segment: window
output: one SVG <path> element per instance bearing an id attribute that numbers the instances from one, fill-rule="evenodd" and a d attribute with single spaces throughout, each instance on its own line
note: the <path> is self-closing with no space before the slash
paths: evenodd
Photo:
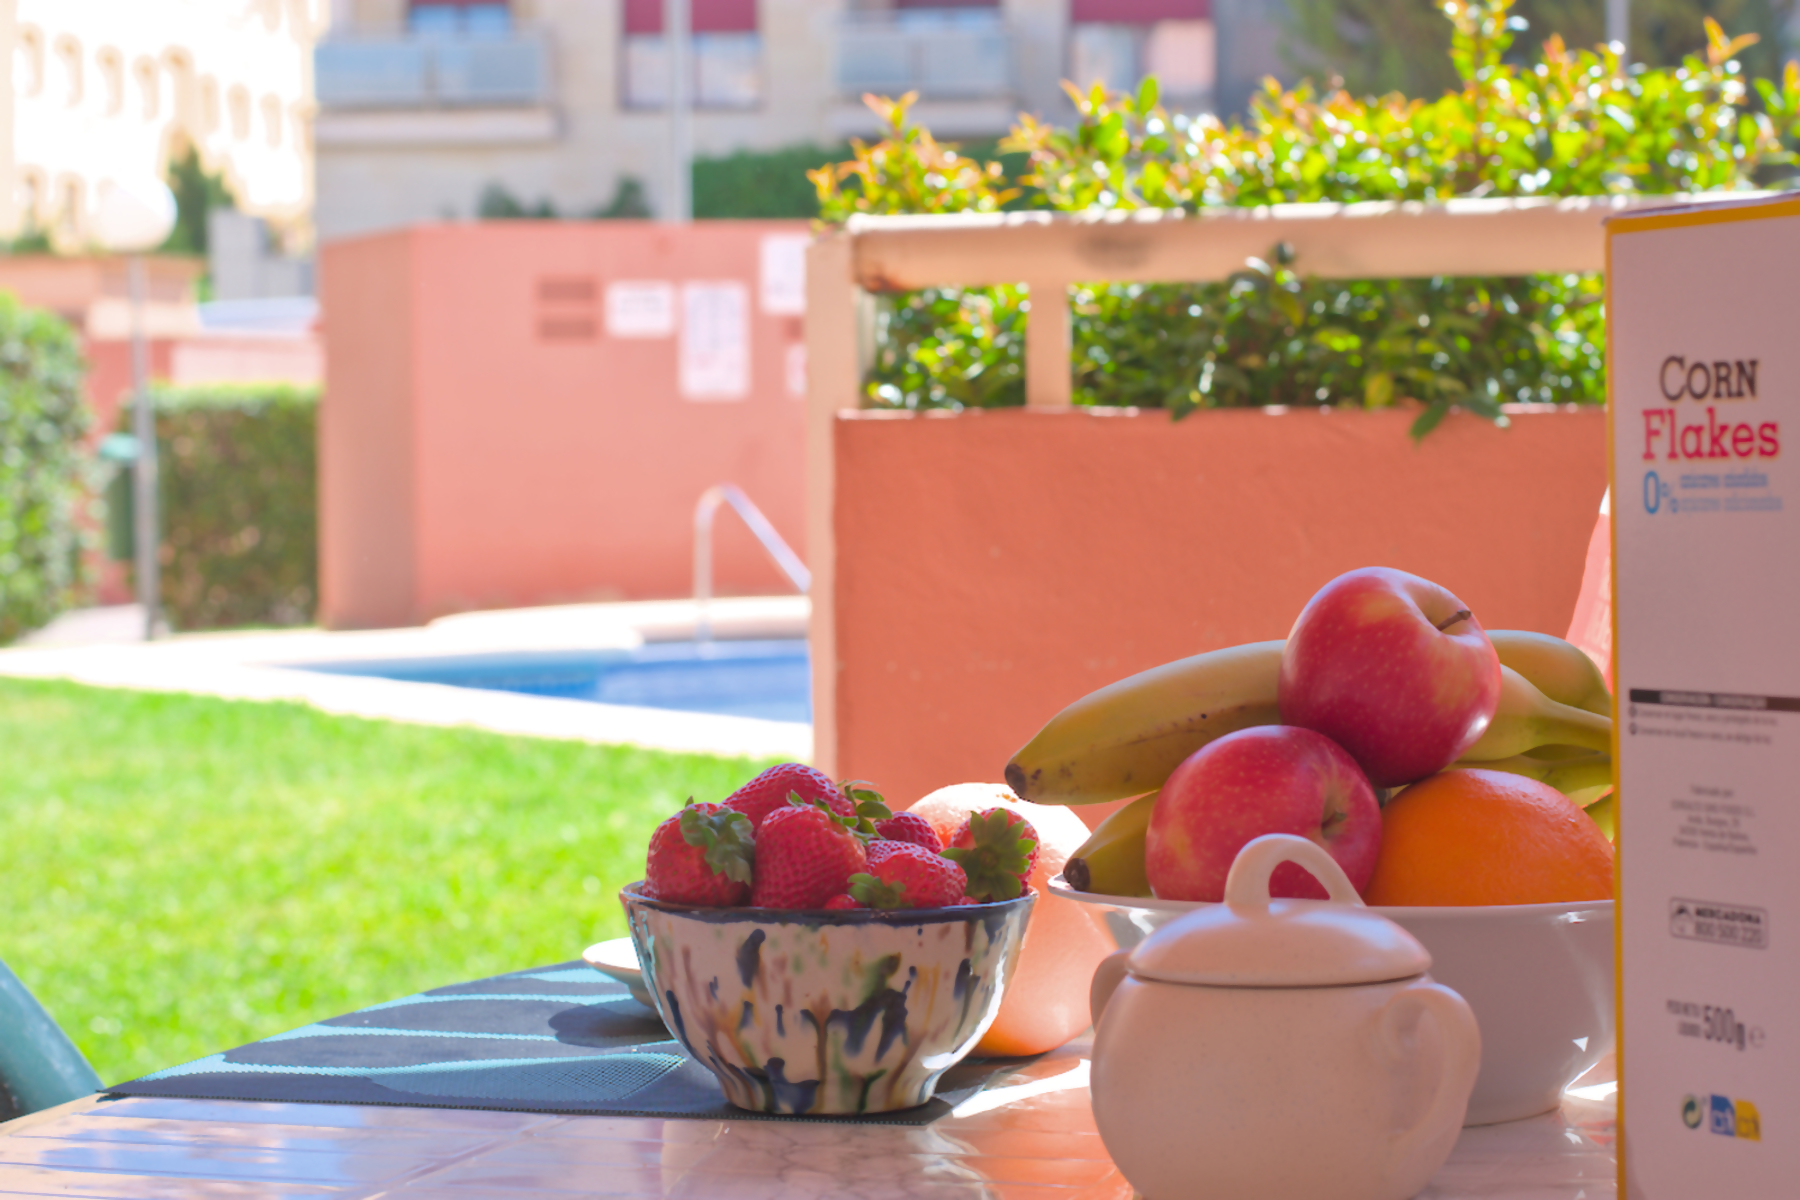
<path id="1" fill-rule="evenodd" d="M 45 67 L 42 34 L 31 26 L 20 29 L 16 45 L 14 71 L 15 89 L 19 94 L 29 96 L 37 94 L 43 89 Z"/>
<path id="2" fill-rule="evenodd" d="M 57 39 L 56 52 L 61 66 L 62 82 L 62 98 L 66 104 L 72 107 L 79 105 L 83 97 L 84 89 L 83 55 L 80 43 L 73 38 L 66 35 Z"/>
<path id="3" fill-rule="evenodd" d="M 408 12 L 408 27 L 416 33 L 456 36 L 461 35 L 504 34 L 512 29 L 510 3 L 493 0 L 410 0 Z"/>
<path id="4" fill-rule="evenodd" d="M 148 58 L 141 58 L 134 64 L 133 71 L 139 91 L 140 111 L 144 119 L 153 120 L 157 117 L 160 107 L 159 73 L 156 63 Z"/>
<path id="5" fill-rule="evenodd" d="M 38 171 L 27 169 L 20 173 L 17 195 L 22 231 L 31 232 L 41 229 L 43 212 L 44 180 Z"/>
<path id="6" fill-rule="evenodd" d="M 265 96 L 261 104 L 265 136 L 268 145 L 272 148 L 277 148 L 281 145 L 283 134 L 283 113 L 279 98 L 273 95 Z"/>
<path id="7" fill-rule="evenodd" d="M 894 0 L 892 7 L 898 22 L 919 21 L 949 24 L 990 22 L 999 16 L 999 0 Z"/>
<path id="8" fill-rule="evenodd" d="M 755 0 L 689 0 L 692 31 L 689 43 L 690 95 L 694 107 L 718 109 L 754 109 L 762 100 L 761 47 Z M 662 25 L 663 0 L 624 0 L 623 105 L 631 109 L 664 108 L 668 99 L 668 48 Z"/>
<path id="9" fill-rule="evenodd" d="M 104 47 L 96 56 L 104 94 L 105 112 L 109 115 L 117 115 L 124 108 L 124 76 L 122 58 L 118 50 Z"/>
<path id="10" fill-rule="evenodd" d="M 1134 90 L 1146 75 L 1157 75 L 1164 101 L 1173 104 L 1209 101 L 1216 73 L 1216 39 L 1210 0 L 1071 0 L 1070 78 L 1083 89 L 1097 81 L 1115 90 Z"/>
<path id="11" fill-rule="evenodd" d="M 217 80 L 210 76 L 204 76 L 200 82 L 199 96 L 201 129 L 204 134 L 214 133 L 221 127 L 221 111 L 219 87 Z"/>
<path id="12" fill-rule="evenodd" d="M 234 86 L 230 91 L 228 101 L 229 117 L 232 136 L 240 140 L 246 139 L 250 136 L 251 112 L 251 102 L 248 90 L 240 86 Z"/>
<path id="13" fill-rule="evenodd" d="M 58 210 L 56 216 L 56 224 L 60 233 L 70 242 L 79 241 L 84 230 L 84 187 L 80 178 L 73 176 L 66 176 L 60 181 Z"/>

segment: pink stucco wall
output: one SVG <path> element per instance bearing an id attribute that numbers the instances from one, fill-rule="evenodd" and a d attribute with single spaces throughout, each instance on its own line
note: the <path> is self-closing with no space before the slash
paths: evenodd
<path id="1" fill-rule="evenodd" d="M 321 618 L 332 627 L 398 626 L 456 610 L 576 601 L 687 595 L 692 588 L 692 512 L 701 491 L 719 482 L 737 483 L 803 558 L 803 396 L 794 386 L 802 319 L 765 310 L 760 276 L 764 238 L 805 233 L 800 222 L 704 222 L 680 229 L 644 222 L 492 222 L 421 227 L 338 242 L 324 248 L 321 271 L 327 372 L 321 423 Z M 604 316 L 607 287 L 632 280 L 675 284 L 678 319 L 683 283 L 740 282 L 748 299 L 749 389 L 740 399 L 686 399 L 677 391 L 679 336 L 615 337 Z M 718 593 L 779 593 L 791 589 L 733 517 L 721 513 L 716 537 Z"/>
<path id="2" fill-rule="evenodd" d="M 1408 412 L 1214 410 L 1172 424 L 1165 413 L 991 411 L 921 416 L 844 412 L 835 419 L 835 745 L 824 749 L 840 775 L 873 780 L 902 805 L 946 783 L 999 779 L 1010 754 L 1063 706 L 1096 687 L 1170 659 L 1242 642 L 1283 637 L 1312 591 L 1340 572 L 1371 564 L 1406 569 L 1448 585 L 1490 627 L 1565 633 L 1577 598 L 1591 530 L 1606 485 L 1603 412 L 1588 410 L 1514 414 L 1509 430 L 1458 414 L 1418 444 L 1408 438 Z"/>

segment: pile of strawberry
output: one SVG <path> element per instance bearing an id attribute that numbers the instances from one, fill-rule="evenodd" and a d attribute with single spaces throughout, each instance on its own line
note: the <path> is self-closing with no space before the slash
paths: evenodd
<path id="1" fill-rule="evenodd" d="M 1037 831 L 1022 817 L 998 806 L 969 816 L 945 847 L 933 826 L 915 813 L 892 813 L 878 794 L 857 783 L 837 784 L 812 767 L 790 763 L 768 769 L 720 803 L 690 803 L 655 829 L 648 849 L 645 892 L 667 902 L 710 906 L 751 906 L 781 909 L 930 908 L 1011 899 L 1022 894 L 1038 851 Z"/>

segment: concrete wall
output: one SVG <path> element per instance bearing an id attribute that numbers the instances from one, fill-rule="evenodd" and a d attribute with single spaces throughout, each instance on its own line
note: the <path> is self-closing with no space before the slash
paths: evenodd
<path id="1" fill-rule="evenodd" d="M 484 185 L 498 183 L 529 204 L 548 198 L 562 214 L 588 213 L 610 202 L 622 178 L 635 177 L 646 186 L 653 209 L 665 213 L 671 171 L 669 118 L 664 110 L 634 110 L 622 105 L 622 0 L 541 0 L 517 10 L 520 26 L 549 34 L 553 56 L 554 130 L 548 137 L 488 138 L 476 131 L 484 112 L 421 112 L 386 137 L 365 132 L 366 114 L 327 112 L 320 122 L 318 227 L 323 238 L 343 237 L 417 222 L 472 216 Z M 763 102 L 752 110 L 697 110 L 692 123 L 693 153 L 704 156 L 842 139 L 829 119 L 836 103 L 828 36 L 844 6 L 836 0 L 760 0 L 759 21 L 764 44 Z M 342 33 L 398 33 L 400 13 L 366 2 Z M 1002 132 L 1007 112 L 992 131 Z"/>
<path id="2" fill-rule="evenodd" d="M 1167 660 L 1241 642 L 1284 637 L 1306 599 L 1327 580 L 1353 567 L 1388 564 L 1451 587 L 1487 626 L 1565 633 L 1574 607 L 1605 478 L 1603 412 L 1520 413 L 1504 431 L 1470 416 L 1453 416 L 1419 444 L 1407 437 L 1410 412 L 1209 411 L 1172 424 L 1166 414 L 1039 413 L 1011 410 L 917 417 L 842 411 L 835 421 L 835 586 L 830 597 L 836 637 L 835 739 L 816 753 L 842 776 L 875 780 L 901 805 L 947 783 L 999 779 L 1006 760 L 1054 713 L 1089 690 Z"/>
<path id="3" fill-rule="evenodd" d="M 668 112 L 628 108 L 622 102 L 622 0 L 515 0 L 514 14 L 521 33 L 548 38 L 552 62 L 549 92 L 541 104 L 517 107 L 325 108 L 318 119 L 318 229 L 325 240 L 421 222 L 472 216 L 484 186 L 495 182 L 529 205 L 548 199 L 562 215 L 589 213 L 611 202 L 622 178 L 642 181 L 654 212 L 666 214 L 673 170 Z M 699 108 L 692 117 L 693 152 L 701 158 L 804 144 L 836 146 L 849 137 L 877 138 L 881 124 L 860 100 L 860 88 L 837 86 L 838 30 L 850 9 L 889 7 L 855 0 L 758 0 L 763 98 L 746 110 Z M 998 5 L 1013 36 L 1011 62 L 990 69 L 1011 71 L 1010 91 L 977 97 L 925 94 L 913 110 L 914 119 L 945 139 L 969 139 L 1003 135 L 1023 111 L 1066 125 L 1075 114 L 1060 85 L 1069 73 L 1069 0 L 1001 0 Z M 1270 65 L 1262 16 L 1273 0 L 1230 0 L 1235 15 L 1228 42 L 1245 92 Z M 331 33 L 335 41 L 401 36 L 405 6 L 399 0 L 349 0 Z"/>
<path id="4" fill-rule="evenodd" d="M 805 235 L 800 222 L 713 222 L 680 229 L 638 222 L 496 222 L 423 227 L 329 244 L 320 263 L 328 375 L 321 424 L 321 619 L 333 627 L 397 626 L 464 609 L 600 599 L 687 596 L 692 588 L 692 513 L 701 491 L 722 481 L 740 485 L 803 557 L 803 471 L 802 324 L 799 317 L 763 310 L 759 258 L 765 237 Z M 736 400 L 682 398 L 676 385 L 681 336 L 623 338 L 610 333 L 603 315 L 608 284 L 650 279 L 679 284 L 737 280 L 748 290 L 749 393 Z M 721 593 L 782 593 L 791 589 L 734 517 L 721 515 L 716 529 L 717 587 Z"/>

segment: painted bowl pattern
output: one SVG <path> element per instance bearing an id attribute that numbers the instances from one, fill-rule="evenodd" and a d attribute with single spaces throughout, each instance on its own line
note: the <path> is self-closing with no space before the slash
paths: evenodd
<path id="1" fill-rule="evenodd" d="M 928 1102 L 941 1075 L 969 1052 L 992 1022 L 1013 971 L 1035 894 L 1001 902 L 938 909 L 813 911 L 698 907 L 667 903 L 644 896 L 635 883 L 621 893 L 636 950 L 659 1014 L 690 1055 L 716 1075 L 730 1103 L 749 1110 L 789 1114 L 853 1114 L 904 1109 Z"/>

